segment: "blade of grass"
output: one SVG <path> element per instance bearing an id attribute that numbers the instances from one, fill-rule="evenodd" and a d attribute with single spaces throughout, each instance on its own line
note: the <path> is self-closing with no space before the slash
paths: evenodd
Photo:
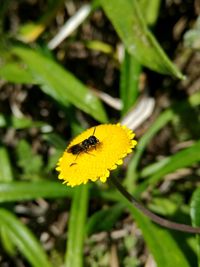
<path id="1" fill-rule="evenodd" d="M 125 54 L 124 59 L 121 66 L 120 83 L 120 87 L 121 99 L 123 100 L 123 104 L 122 115 L 123 115 L 132 107 L 136 100 L 137 96 L 139 92 L 139 78 L 142 70 L 142 66 L 141 65 L 134 56 L 128 53 L 126 49 L 125 50 Z M 140 0 L 139 2 L 141 9 L 143 12 L 144 18 L 147 24 L 152 26 L 155 23 L 158 16 L 158 11 L 160 4 L 160 0 L 146 1 L 148 0 Z"/>
<path id="2" fill-rule="evenodd" d="M 40 128 L 41 127 L 46 126 L 50 128 L 52 127 L 44 122 L 40 121 L 34 121 L 31 119 L 27 117 L 25 117 L 19 118 L 15 116 L 7 116 L 1 113 L 0 114 L 0 128 L 6 128 L 11 127 L 15 129 L 23 129 L 27 128 L 36 127 Z"/>
<path id="3" fill-rule="evenodd" d="M 138 143 L 136 147 L 135 153 L 132 159 L 129 164 L 127 171 L 126 177 L 124 182 L 132 192 L 131 187 L 133 190 L 133 181 L 137 180 L 138 176 L 137 171 L 136 171 L 139 163 L 141 159 L 142 155 L 146 148 L 146 147 L 157 132 L 163 128 L 167 123 L 173 119 L 175 119 L 175 116 L 180 116 L 185 112 L 191 112 L 191 108 L 193 108 L 199 105 L 200 103 L 200 93 L 198 92 L 189 97 L 189 99 L 185 101 L 177 103 L 174 103 L 172 107 L 166 110 L 159 115 L 159 116 L 141 138 Z"/>
<path id="4" fill-rule="evenodd" d="M 87 185 L 83 185 L 76 188 L 73 190 L 75 191 L 71 209 L 70 214 L 69 224 L 68 235 L 67 248 L 65 256 L 65 267 L 82 267 L 83 265 L 83 245 L 85 234 L 86 229 L 85 228 L 85 224 L 87 215 L 88 199 L 88 187 Z"/>
<path id="5" fill-rule="evenodd" d="M 196 189 L 192 196 L 190 208 L 190 212 L 193 226 L 197 227 L 200 226 L 200 188 L 199 188 L 197 189 Z M 197 250 L 198 262 L 198 266 L 200 266 L 200 236 L 198 235 L 196 235 L 197 245 Z"/>
<path id="6" fill-rule="evenodd" d="M 136 190 L 137 194 L 143 192 L 149 185 L 153 185 L 159 181 L 167 174 L 182 168 L 190 166 L 195 163 L 199 162 L 200 158 L 200 152 L 199 154 L 200 148 L 200 141 L 198 141 L 190 147 L 186 149 L 184 149 L 178 152 L 174 155 L 170 157 L 168 157 L 168 159 L 163 166 L 159 169 L 149 178 L 139 185 L 138 185 Z"/>
<path id="7" fill-rule="evenodd" d="M 34 50 L 22 47 L 14 47 L 12 51 L 15 54 L 20 57 L 23 62 L 27 64 L 36 82 L 40 84 L 42 90 L 64 106 L 67 106 L 69 102 L 73 104 L 78 108 L 89 114 L 99 121 L 102 122 L 107 122 L 107 119 L 105 111 L 101 103 L 98 98 L 94 96 L 90 90 L 83 84 L 72 74 L 66 70 L 64 70 L 61 66 L 51 59 L 44 56 Z"/>
<path id="8" fill-rule="evenodd" d="M 144 18 L 146 22 L 149 26 L 153 26 L 155 23 L 157 19 L 159 13 L 159 9 L 161 4 L 161 0 L 150 0 L 152 1 L 146 0 L 139 0 L 139 4 Z"/>
<path id="9" fill-rule="evenodd" d="M 180 79 L 184 79 L 184 77 L 174 64 L 172 63 L 154 37 L 148 29 L 142 16 L 138 2 L 135 0 L 109 0 L 111 1 L 104 0 L 100 0 L 101 4 L 106 14 L 111 21 L 117 32 L 124 44 L 129 53 L 135 57 L 141 64 L 151 69 L 160 73 L 167 74 L 171 75 Z"/>
<path id="10" fill-rule="evenodd" d="M 132 107 L 136 100 L 138 95 L 138 88 L 139 78 L 141 71 L 142 68 L 140 64 L 135 58 L 135 57 L 131 55 L 126 51 L 125 52 L 125 56 L 123 62 L 121 66 L 120 83 L 120 93 L 123 104 L 122 115 L 123 115 Z"/>
<path id="11" fill-rule="evenodd" d="M 114 49 L 113 48 L 110 44 L 96 40 L 91 40 L 87 41 L 84 41 L 85 48 L 86 46 L 87 48 L 92 50 L 101 52 L 107 54 L 113 55 L 113 57 L 115 57 L 114 53 Z"/>
<path id="12" fill-rule="evenodd" d="M 60 183 L 58 182 L 44 181 L 38 181 L 36 182 L 17 182 L 1 183 L 0 186 L 0 203 L 7 202 L 17 201 L 30 200 L 40 198 L 42 197 L 47 198 L 58 198 L 69 197 L 71 198 L 73 194 L 73 189 L 69 187 L 64 186 Z"/>
<path id="13" fill-rule="evenodd" d="M 42 136 L 44 140 L 48 142 L 53 145 L 56 149 L 61 150 L 63 151 L 65 148 L 67 144 L 65 140 L 59 135 L 55 133 L 52 132 L 52 133 L 43 134 Z"/>
<path id="14" fill-rule="evenodd" d="M 33 153 L 31 144 L 28 143 L 25 139 L 21 139 L 17 144 L 16 148 L 17 166 L 20 167 L 23 173 L 23 176 L 25 176 L 27 180 L 28 179 L 34 179 L 32 176 L 40 173 L 43 168 L 43 163 L 42 156 L 38 154 Z"/>
<path id="15" fill-rule="evenodd" d="M 148 247 L 154 258 L 158 267 L 175 267 L 173 266 L 180 267 L 188 267 L 190 266 L 186 259 L 184 255 L 171 235 L 168 230 L 159 227 L 150 222 L 148 218 L 146 217 L 131 204 L 128 200 L 121 196 L 121 202 L 126 205 L 130 211 L 133 217 L 136 221 L 138 225 L 141 230 Z"/>
<path id="16" fill-rule="evenodd" d="M 89 235 L 89 236 L 95 233 L 102 231 L 109 231 L 113 229 L 114 225 L 122 214 L 125 207 L 123 204 L 119 203 L 116 204 L 106 209 L 103 209 L 96 212 L 91 215 L 87 222 L 87 235 Z"/>
<path id="17" fill-rule="evenodd" d="M 164 111 L 156 120 L 151 126 L 148 130 L 142 137 L 139 141 L 134 155 L 129 165 L 127 170 L 127 174 L 124 182 L 129 188 L 131 187 L 132 189 L 133 185 L 133 180 L 136 180 L 137 178 L 136 170 L 139 163 L 142 155 L 147 145 L 156 133 L 173 118 L 173 112 L 170 108 L 169 110 Z"/>
<path id="18" fill-rule="evenodd" d="M 33 200 L 39 198 L 64 198 L 66 197 L 71 198 L 74 193 L 74 189 L 64 186 L 60 182 L 44 181 L 38 181 L 34 182 L 18 182 L 0 183 L 0 203 L 18 201 Z M 97 188 L 92 187 L 91 192 L 91 196 L 95 198 L 102 198 L 106 200 L 114 202 L 118 200 L 118 196 L 117 196 L 116 192 L 112 191 L 100 190 Z"/>
<path id="19" fill-rule="evenodd" d="M 8 254 L 12 257 L 16 254 L 16 250 L 15 246 L 12 241 L 12 238 L 10 234 L 9 229 L 3 226 L 1 226 L 0 229 L 0 237 L 2 245 L 7 254 Z"/>
<path id="20" fill-rule="evenodd" d="M 31 231 L 15 216 L 10 212 L 2 208 L 0 210 L 0 226 L 4 227 L 8 230 L 13 242 L 30 263 L 32 266 L 37 267 L 51 267 L 51 265 L 47 258 L 47 256 L 44 251 L 42 247 Z"/>
<path id="21" fill-rule="evenodd" d="M 139 174 L 140 178 L 145 178 L 149 176 L 154 174 L 156 172 L 163 168 L 170 160 L 168 157 L 166 157 L 162 159 L 157 162 L 150 164 L 142 169 L 140 173 Z"/>
<path id="22" fill-rule="evenodd" d="M 6 148 L 2 146 L 0 146 L 0 182 L 9 182 L 13 180 L 13 174 L 10 160 L 8 152 Z"/>
<path id="23" fill-rule="evenodd" d="M 6 62 L 0 69 L 0 76 L 5 80 L 13 83 L 26 84 L 33 84 L 35 83 L 33 78 L 30 72 L 20 64 L 18 63 L 12 62 L 10 63 Z"/>

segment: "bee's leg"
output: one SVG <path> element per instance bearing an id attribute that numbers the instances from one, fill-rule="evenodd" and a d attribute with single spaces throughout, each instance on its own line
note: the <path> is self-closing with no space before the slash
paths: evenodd
<path id="1" fill-rule="evenodd" d="M 78 157 L 80 153 L 81 152 L 77 153 L 77 155 L 75 159 L 75 162 Z"/>
<path id="2" fill-rule="evenodd" d="M 76 157 L 73 163 L 70 164 L 70 167 L 77 164 L 78 163 L 75 163 L 76 160 L 80 153 L 81 152 L 77 153 Z"/>
<path id="3" fill-rule="evenodd" d="M 96 156 L 94 155 L 93 154 L 88 152 L 89 151 L 85 151 L 86 154 L 93 156 Z"/>
<path id="4" fill-rule="evenodd" d="M 70 164 L 70 167 L 77 164 L 77 163 L 74 162 Z"/>

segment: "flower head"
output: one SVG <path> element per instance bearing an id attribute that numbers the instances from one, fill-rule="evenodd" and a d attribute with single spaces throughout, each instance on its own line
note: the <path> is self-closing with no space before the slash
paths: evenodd
<path id="1" fill-rule="evenodd" d="M 103 124 L 98 126 L 88 129 L 73 139 L 72 141 L 64 152 L 62 156 L 58 161 L 56 169 L 59 173 L 58 178 L 64 180 L 64 184 L 65 183 L 70 186 L 74 186 L 82 184 L 86 184 L 89 180 L 94 181 L 99 179 L 105 183 L 110 174 L 110 170 L 116 169 L 117 165 L 121 165 L 123 162 L 123 158 L 129 154 L 136 145 L 137 141 L 133 139 L 135 135 L 132 131 L 125 126 L 121 126 L 120 124 Z"/>

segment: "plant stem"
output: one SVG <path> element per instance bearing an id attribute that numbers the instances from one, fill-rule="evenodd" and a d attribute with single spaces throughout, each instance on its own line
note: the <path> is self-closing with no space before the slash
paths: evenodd
<path id="1" fill-rule="evenodd" d="M 189 233 L 193 233 L 200 234 L 200 227 L 193 227 L 189 225 L 178 223 L 168 220 L 159 216 L 155 214 L 149 210 L 135 199 L 120 183 L 115 177 L 110 177 L 110 179 L 113 184 L 127 200 L 128 200 L 139 210 L 145 215 L 149 218 L 154 222 L 166 228 L 175 230 Z"/>

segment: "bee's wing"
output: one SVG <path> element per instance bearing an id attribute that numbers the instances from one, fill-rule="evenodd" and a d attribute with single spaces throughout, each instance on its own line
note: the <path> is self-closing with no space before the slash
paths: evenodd
<path id="1" fill-rule="evenodd" d="M 76 144 L 68 148 L 67 151 L 68 153 L 77 154 L 81 152 L 82 150 L 81 143 L 77 144 Z"/>

